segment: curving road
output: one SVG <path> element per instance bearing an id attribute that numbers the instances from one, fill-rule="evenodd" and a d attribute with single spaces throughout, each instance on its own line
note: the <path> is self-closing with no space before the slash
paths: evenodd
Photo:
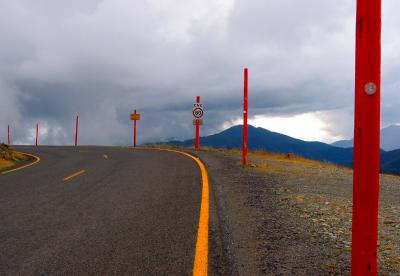
<path id="1" fill-rule="evenodd" d="M 127 148 L 89 147 L 22 147 L 17 149 L 40 156 L 41 162 L 35 165 L 16 172 L 0 176 L 0 275 L 7 275 L 111 275 L 192 275 L 200 208 L 201 194 L 201 176 L 198 166 L 193 160 L 180 154 L 162 151 L 134 150 Z"/>

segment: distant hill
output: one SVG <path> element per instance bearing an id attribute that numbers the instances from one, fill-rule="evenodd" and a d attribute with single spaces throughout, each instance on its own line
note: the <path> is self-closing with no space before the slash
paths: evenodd
<path id="1" fill-rule="evenodd" d="M 400 126 L 396 125 L 392 125 L 390 126 L 385 128 L 381 130 L 381 148 L 387 151 L 391 151 L 396 149 L 400 149 Z"/>
<path id="2" fill-rule="evenodd" d="M 354 144 L 354 140 L 352 139 L 350 140 L 340 140 L 333 143 L 331 145 L 336 147 L 345 148 L 352 148 Z"/>
<path id="3" fill-rule="evenodd" d="M 249 126 L 249 150 L 263 150 L 271 152 L 289 154 L 295 154 L 310 159 L 351 167 L 353 163 L 353 146 L 346 148 L 339 147 L 320 142 L 309 142 L 293 138 L 289 136 L 270 131 L 266 129 Z M 201 146 L 209 146 L 217 148 L 241 148 L 242 144 L 242 126 L 238 125 L 230 128 L 219 133 L 201 138 Z M 381 165 L 382 171 L 391 173 L 400 174 L 400 150 L 388 151 L 381 150 Z M 171 141 L 166 144 L 180 146 L 192 146 L 194 143 L 194 139 L 183 141 Z"/>
<path id="4" fill-rule="evenodd" d="M 386 152 L 381 152 L 381 169 L 383 172 L 396 174 L 400 174 L 400 149 L 397 149 L 399 150 L 395 150 Z"/>
<path id="5" fill-rule="evenodd" d="M 249 126 L 249 143 L 248 145 L 250 150 L 265 150 L 270 152 L 283 153 L 290 153 L 302 156 L 306 158 L 348 166 L 352 166 L 352 149 L 348 149 L 336 147 L 320 142 L 308 142 L 285 135 L 267 130 L 262 128 L 256 128 L 252 126 Z M 242 145 L 242 126 L 238 125 L 216 134 L 201 138 L 201 146 L 210 146 L 218 148 L 240 148 Z M 193 145 L 194 141 L 192 138 L 191 140 L 181 141 L 172 141 L 167 143 L 170 144 L 180 146 L 189 146 Z"/>
<path id="6" fill-rule="evenodd" d="M 386 151 L 391 151 L 396 149 L 400 149 L 400 126 L 396 125 L 390 125 L 390 126 L 382 129 L 381 132 L 381 148 Z M 349 140 L 343 140 L 335 142 L 330 145 L 343 148 L 349 148 L 353 147 L 353 143 L 354 143 L 353 139 Z"/>

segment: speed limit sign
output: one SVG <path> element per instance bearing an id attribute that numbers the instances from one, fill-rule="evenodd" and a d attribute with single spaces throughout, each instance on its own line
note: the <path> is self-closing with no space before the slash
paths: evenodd
<path id="1" fill-rule="evenodd" d="M 193 108 L 192 112 L 195 120 L 196 119 L 201 119 L 203 117 L 204 113 L 203 104 L 201 103 L 195 103 L 193 104 Z"/>

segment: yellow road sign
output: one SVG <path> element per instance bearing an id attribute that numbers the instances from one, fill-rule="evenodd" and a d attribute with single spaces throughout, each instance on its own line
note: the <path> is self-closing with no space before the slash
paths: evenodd
<path id="1" fill-rule="evenodd" d="M 131 114 L 130 116 L 131 120 L 140 120 L 141 117 L 140 114 Z"/>

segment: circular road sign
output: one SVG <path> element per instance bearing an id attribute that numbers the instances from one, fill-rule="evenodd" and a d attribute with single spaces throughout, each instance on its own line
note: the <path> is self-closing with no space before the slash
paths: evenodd
<path id="1" fill-rule="evenodd" d="M 197 119 L 199 119 L 203 117 L 203 114 L 204 112 L 202 108 L 196 108 L 194 109 L 193 110 L 193 116 Z"/>

